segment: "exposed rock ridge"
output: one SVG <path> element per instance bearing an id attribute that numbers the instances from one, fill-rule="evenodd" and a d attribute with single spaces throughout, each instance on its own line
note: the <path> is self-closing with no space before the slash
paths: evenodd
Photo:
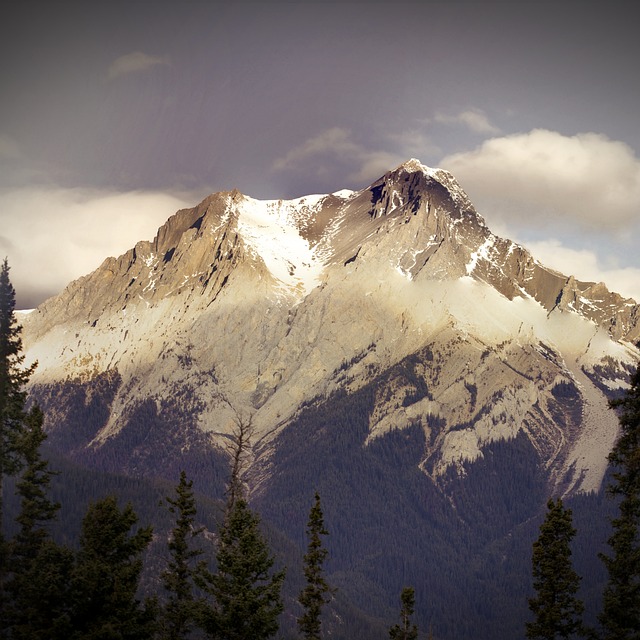
<path id="1" fill-rule="evenodd" d="M 270 277 L 261 259 L 253 254 L 247 254 L 245 244 L 237 229 L 237 218 L 234 205 L 241 196 L 238 192 L 221 192 L 208 197 L 195 208 L 178 211 L 161 227 L 153 241 L 140 241 L 131 249 L 117 258 L 109 257 L 94 272 L 71 283 L 60 295 L 45 302 L 34 313 L 34 336 L 41 335 L 59 323 L 77 322 L 95 325 L 102 317 L 114 312 L 127 313 L 140 307 L 147 308 L 165 298 L 180 295 L 185 291 L 190 291 L 212 303 L 241 262 L 249 262 L 261 277 Z"/>
<path id="2" fill-rule="evenodd" d="M 573 310 L 607 329 L 614 338 L 635 341 L 640 337 L 640 313 L 635 302 L 608 291 L 603 283 L 584 283 L 542 266 L 522 247 L 492 234 L 454 177 L 444 170 L 429 168 L 412 158 L 363 190 L 342 195 L 317 196 L 313 198 L 265 203 L 269 213 L 286 217 L 308 244 L 321 273 L 322 265 L 344 265 L 356 259 L 361 262 L 383 247 L 398 269 L 411 278 L 453 279 L 467 275 L 486 282 L 507 297 L 531 296 L 547 309 Z M 142 241 L 119 258 L 107 258 L 96 271 L 70 284 L 60 296 L 44 303 L 35 314 L 50 319 L 42 325 L 44 330 L 64 318 L 93 322 L 109 307 L 149 304 L 187 289 L 211 302 L 239 263 L 247 259 L 267 280 L 272 277 L 256 250 L 247 254 L 244 238 L 238 231 L 239 210 L 249 199 L 237 191 L 212 194 L 195 207 L 179 211 L 160 228 L 153 242 Z M 382 243 L 379 238 L 393 231 L 394 237 Z M 301 265 L 290 264 L 292 272 Z M 366 245 L 378 246 L 370 252 Z"/>
<path id="3" fill-rule="evenodd" d="M 385 217 L 413 224 L 415 217 L 422 230 L 399 246 L 402 253 L 398 260 L 398 267 L 413 279 L 425 268 L 425 277 L 453 278 L 468 275 L 486 282 L 508 298 L 530 296 L 550 312 L 555 308 L 574 311 L 603 327 L 617 340 L 624 339 L 634 343 L 640 336 L 640 307 L 633 301 L 608 290 L 605 285 L 578 281 L 573 276 L 567 277 L 540 264 L 525 248 L 491 233 L 452 174 L 439 169 L 429 169 L 413 158 L 368 187 L 371 198 L 370 217 L 375 220 Z M 355 243 L 351 248 L 353 255 L 357 254 Z"/>
<path id="4" fill-rule="evenodd" d="M 587 441 L 573 447 L 583 426 L 582 407 L 604 402 L 602 391 L 622 388 L 636 353 L 627 342 L 639 335 L 638 306 L 597 284 L 582 283 L 542 266 L 522 247 L 492 234 L 452 175 L 410 159 L 365 189 L 289 200 L 257 201 L 236 191 L 213 194 L 193 208 L 179 211 L 162 226 L 152 242 L 143 241 L 119 258 L 108 258 L 95 272 L 70 284 L 65 291 L 25 318 L 24 342 L 30 358 L 41 361 L 32 385 L 47 390 L 51 412 L 64 424 L 69 408 L 60 398 L 81 388 L 92 394 L 91 380 L 113 375 L 120 383 L 110 391 L 108 418 L 91 433 L 90 446 L 100 448 L 127 428 L 144 402 L 160 411 L 173 398 L 172 419 L 183 438 L 195 430 L 219 444 L 240 414 L 252 417 L 260 444 L 255 454 L 267 456 L 278 432 L 289 427 L 304 404 L 342 390 L 353 394 L 376 379 L 376 402 L 369 418 L 370 439 L 409 425 L 421 423 L 428 443 L 421 467 L 434 478 L 481 456 L 486 443 L 524 433 L 561 487 L 598 486 L 606 451 L 593 464 L 586 460 Z M 604 440 L 616 431 L 614 415 Z M 585 385 L 598 385 L 599 394 Z"/>

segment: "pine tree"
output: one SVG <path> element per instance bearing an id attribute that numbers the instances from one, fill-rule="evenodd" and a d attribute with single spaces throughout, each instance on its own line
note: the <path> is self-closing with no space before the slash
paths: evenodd
<path id="1" fill-rule="evenodd" d="M 54 473 L 41 455 L 40 448 L 46 437 L 43 427 L 44 417 L 38 406 L 33 406 L 26 417 L 24 430 L 20 437 L 19 448 L 24 458 L 25 467 L 16 486 L 16 493 L 21 497 L 21 508 L 16 521 L 21 526 L 10 544 L 9 568 L 12 573 L 7 586 L 9 621 L 11 637 L 17 640 L 51 640 L 55 638 L 66 639 L 69 633 L 68 586 L 73 559 L 71 550 L 57 545 L 51 540 L 47 525 L 55 518 L 60 505 L 51 501 L 48 496 L 50 480 Z"/>
<path id="2" fill-rule="evenodd" d="M 2 619 L 7 609 L 4 590 L 8 576 L 8 550 L 3 534 L 4 511 L 3 506 L 3 489 L 5 476 L 14 475 L 20 470 L 22 462 L 19 454 L 18 440 L 23 428 L 26 394 L 24 387 L 35 367 L 35 364 L 28 368 L 21 368 L 25 358 L 22 353 L 21 328 L 16 322 L 15 313 L 15 291 L 10 281 L 8 262 L 5 258 L 0 269 L 0 629 L 6 624 Z"/>
<path id="3" fill-rule="evenodd" d="M 174 499 L 167 498 L 170 512 L 176 516 L 176 522 L 168 545 L 171 558 L 167 568 L 162 575 L 164 589 L 169 595 L 163 608 L 161 638 L 168 640 L 177 640 L 188 637 L 193 626 L 196 615 L 195 601 L 193 591 L 194 559 L 202 554 L 202 550 L 191 548 L 190 541 L 202 532 L 202 528 L 194 528 L 194 520 L 197 512 L 192 487 L 192 481 L 187 481 L 186 473 L 182 470 Z"/>
<path id="4" fill-rule="evenodd" d="M 211 573 L 201 562 L 197 576 L 197 584 L 213 598 L 213 602 L 199 601 L 199 626 L 204 629 L 208 636 L 217 640 L 262 640 L 273 636 L 279 628 L 278 617 L 283 609 L 281 591 L 285 575 L 285 570 L 273 573 L 274 558 L 260 529 L 260 518 L 250 508 L 244 496 L 241 477 L 250 447 L 252 428 L 251 418 L 247 422 L 236 413 L 236 426 L 229 449 L 231 460 L 231 474 L 227 489 L 227 499 L 223 521 L 219 531 L 216 558 L 216 573 Z"/>
<path id="5" fill-rule="evenodd" d="M 36 556 L 20 574 L 18 582 L 10 585 L 9 594 L 16 596 L 11 605 L 11 613 L 19 615 L 11 615 L 11 639 L 16 640 L 69 640 L 72 636 L 70 580 L 73 568 L 74 556 L 72 550 L 48 539 L 43 542 Z"/>
<path id="6" fill-rule="evenodd" d="M 23 431 L 19 440 L 19 449 L 24 459 L 25 467 L 16 486 L 16 493 L 21 497 L 21 510 L 16 520 L 21 527 L 14 539 L 13 548 L 14 553 L 25 558 L 33 557 L 43 542 L 49 535 L 46 525 L 56 517 L 61 504 L 52 502 L 48 496 L 50 482 L 55 473 L 49 469 L 48 461 L 42 458 L 40 448 L 47 436 L 43 429 L 44 416 L 39 407 L 34 405 L 25 418 Z"/>
<path id="7" fill-rule="evenodd" d="M 611 556 L 600 555 L 608 571 L 608 581 L 603 596 L 603 608 L 599 618 L 603 628 L 605 640 L 623 640 L 640 638 L 640 427 L 640 368 L 638 368 L 632 378 L 630 387 L 623 398 L 611 403 L 612 408 L 620 408 L 619 419 L 621 434 L 608 458 L 613 471 L 613 480 L 609 488 L 611 494 L 620 498 L 618 517 L 612 520 L 613 533 L 608 541 L 611 551 Z"/>
<path id="8" fill-rule="evenodd" d="M 560 498 L 556 501 L 550 499 L 547 504 L 548 511 L 540 529 L 539 537 L 533 545 L 532 563 L 533 573 L 533 585 L 537 595 L 529 600 L 529 607 L 535 617 L 535 621 L 526 623 L 526 634 L 529 639 L 555 640 L 557 638 L 567 638 L 577 635 L 585 635 L 582 623 L 583 603 L 576 597 L 581 579 L 572 567 L 570 543 L 576 532 L 572 524 L 572 510 L 565 509 Z"/>
<path id="9" fill-rule="evenodd" d="M 110 496 L 90 505 L 83 520 L 78 554 L 72 582 L 73 596 L 73 631 L 72 640 L 131 640 L 152 637 L 153 621 L 150 607 L 143 607 L 136 598 L 142 566 L 142 555 L 151 540 L 152 532 L 150 527 L 138 529 L 134 534 L 131 530 L 137 522 L 137 517 L 130 503 L 121 511 L 114 496 Z"/>
<path id="10" fill-rule="evenodd" d="M 21 497 L 21 510 L 16 520 L 21 527 L 9 545 L 11 578 L 7 585 L 9 622 L 14 640 L 67 639 L 69 631 L 68 585 L 73 558 L 71 550 L 56 545 L 51 539 L 46 525 L 55 518 L 60 505 L 51 501 L 48 496 L 50 480 L 54 473 L 48 468 L 48 462 L 41 457 L 40 446 L 47 436 L 43 430 L 43 415 L 38 406 L 34 406 L 26 417 L 24 430 L 20 437 L 19 448 L 24 458 L 25 467 L 16 486 L 16 493 Z"/>
<path id="11" fill-rule="evenodd" d="M 214 609 L 204 621 L 205 631 L 212 637 L 224 640 L 261 640 L 272 637 L 279 629 L 278 618 L 283 609 L 280 593 L 285 575 L 284 570 L 272 574 L 274 559 L 260 530 L 260 519 L 249 507 L 244 498 L 236 498 L 227 514 L 219 532 L 218 550 L 216 555 L 217 569 L 214 574 L 206 573 L 202 585 L 214 598 Z"/>
<path id="12" fill-rule="evenodd" d="M 35 368 L 35 364 L 28 368 L 21 368 L 25 358 L 22 352 L 21 327 L 17 323 L 15 316 L 15 291 L 9 279 L 9 266 L 5 258 L 0 269 L 0 484 L 5 475 L 13 475 L 19 471 L 21 463 L 17 444 L 23 425 L 26 394 L 24 387 Z M 2 495 L 0 491 L 0 525 L 2 516 Z"/>
<path id="13" fill-rule="evenodd" d="M 314 504 L 310 511 L 307 529 L 307 534 L 309 538 L 308 550 L 304 557 L 304 572 L 307 584 L 300 594 L 298 600 L 304 609 L 304 614 L 297 619 L 298 626 L 305 639 L 312 640 L 319 640 L 321 636 L 321 611 L 324 604 L 328 602 L 333 591 L 324 578 L 323 569 L 323 564 L 328 554 L 327 550 L 323 547 L 321 537 L 328 535 L 324 525 L 323 513 L 321 507 L 319 495 L 316 491 Z"/>
<path id="14" fill-rule="evenodd" d="M 391 640 L 417 640 L 418 636 L 418 630 L 417 625 L 411 623 L 411 616 L 413 615 L 415 606 L 415 593 L 413 587 L 404 587 L 401 593 L 401 609 L 400 616 L 401 622 L 391 627 L 389 631 L 389 636 Z"/>
<path id="15" fill-rule="evenodd" d="M 226 510 L 229 512 L 237 499 L 243 497 L 244 493 L 242 483 L 242 476 L 247 466 L 247 459 L 249 458 L 251 450 L 251 439 L 253 435 L 253 427 L 252 416 L 245 420 L 234 408 L 235 418 L 235 427 L 230 439 L 227 449 L 231 458 L 231 467 L 230 478 L 227 487 L 227 497 Z"/>

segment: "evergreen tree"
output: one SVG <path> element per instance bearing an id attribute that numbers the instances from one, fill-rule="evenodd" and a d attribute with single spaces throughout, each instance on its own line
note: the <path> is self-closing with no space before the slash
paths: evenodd
<path id="1" fill-rule="evenodd" d="M 48 496 L 49 484 L 53 473 L 41 456 L 40 447 L 46 436 L 43 430 L 43 414 L 35 405 L 26 416 L 24 430 L 20 437 L 19 448 L 24 458 L 25 467 L 16 486 L 16 493 L 21 497 L 21 510 L 16 520 L 21 527 L 9 545 L 11 578 L 7 584 L 9 624 L 12 630 L 11 637 L 15 639 L 33 640 L 58 638 L 66 640 L 69 630 L 68 585 L 73 558 L 71 550 L 56 545 L 50 538 L 46 525 L 55 518 L 60 505 L 51 501 Z"/>
<path id="2" fill-rule="evenodd" d="M 21 327 L 17 323 L 15 316 L 15 291 L 9 279 L 9 266 L 5 258 L 0 269 L 0 484 L 5 475 L 13 475 L 19 471 L 21 464 L 18 448 L 18 440 L 22 429 L 26 396 L 24 386 L 35 368 L 35 364 L 28 368 L 21 368 L 25 358 L 22 352 Z M 2 514 L 1 491 L 0 493 L 0 525 Z"/>
<path id="3" fill-rule="evenodd" d="M 560 498 L 556 501 L 550 499 L 547 504 L 548 511 L 540 529 L 539 537 L 533 545 L 532 563 L 533 573 L 533 585 L 537 595 L 529 600 L 529 607 L 535 617 L 535 621 L 526 623 L 526 634 L 529 639 L 555 640 L 557 638 L 567 638 L 577 635 L 584 635 L 582 622 L 583 604 L 576 596 L 579 586 L 580 578 L 572 567 L 570 543 L 576 532 L 572 524 L 572 510 L 565 509 Z"/>
<path id="4" fill-rule="evenodd" d="M 7 609 L 4 590 L 8 576 L 7 570 L 8 556 L 7 546 L 3 534 L 3 489 L 5 476 L 15 474 L 20 470 L 21 462 L 18 447 L 18 439 L 23 427 L 26 394 L 24 387 L 35 367 L 35 363 L 29 368 L 22 368 L 24 358 L 22 354 L 21 327 L 17 324 L 14 312 L 15 308 L 15 291 L 10 281 L 8 262 L 5 258 L 0 269 L 0 630 L 6 625 L 3 619 Z"/>
<path id="5" fill-rule="evenodd" d="M 214 606 L 206 612 L 201 624 L 210 637 L 225 640 L 262 640 L 273 636 L 279 628 L 278 617 L 284 608 L 280 594 L 285 574 L 284 570 L 276 573 L 271 572 L 274 562 L 259 526 L 259 517 L 252 512 L 244 498 L 237 498 L 229 509 L 219 532 L 218 550 L 216 555 L 217 569 L 214 574 L 203 571 L 201 583 L 205 590 L 213 596 Z"/>
<path id="6" fill-rule="evenodd" d="M 138 529 L 134 534 L 131 530 L 137 522 L 137 516 L 129 503 L 121 512 L 114 497 L 110 496 L 90 505 L 83 520 L 78 554 L 72 583 L 73 595 L 73 631 L 72 640 L 122 640 L 151 638 L 153 628 L 153 618 L 150 605 L 143 607 L 136 597 L 142 565 L 142 555 L 151 540 L 152 532 L 150 527 Z"/>
<path id="7" fill-rule="evenodd" d="M 247 420 L 234 410 L 235 416 L 235 427 L 230 439 L 227 450 L 231 458 L 231 469 L 229 482 L 227 486 L 227 499 L 226 510 L 229 512 L 237 499 L 243 497 L 242 475 L 247 466 L 247 461 L 251 453 L 251 438 L 253 435 L 253 429 L 252 416 Z"/>
<path id="8" fill-rule="evenodd" d="M 609 456 L 609 464 L 613 469 L 613 480 L 609 488 L 610 493 L 620 498 L 618 517 L 612 520 L 613 533 L 608 541 L 611 551 L 611 556 L 600 555 L 608 571 L 608 581 L 603 596 L 603 608 L 599 618 L 603 628 L 605 640 L 623 640 L 640 638 L 640 414 L 640 368 L 638 368 L 632 378 L 630 387 L 623 398 L 611 403 L 612 408 L 620 408 L 619 419 L 621 434 Z"/>
<path id="9" fill-rule="evenodd" d="M 209 637 L 221 640 L 262 640 L 273 636 L 279 628 L 278 617 L 283 609 L 281 591 L 286 571 L 273 573 L 274 558 L 270 553 L 268 545 L 260 530 L 260 519 L 250 508 L 243 494 L 241 476 L 250 448 L 250 437 L 252 433 L 251 419 L 245 421 L 236 412 L 236 429 L 232 437 L 229 450 L 232 463 L 224 518 L 219 531 L 216 559 L 216 572 L 211 574 L 201 562 L 197 576 L 198 585 L 213 598 L 213 603 L 199 602 L 199 624 L 206 632 Z"/>
<path id="10" fill-rule="evenodd" d="M 40 448 L 47 436 L 43 429 L 44 416 L 38 406 L 34 405 L 26 416 L 24 422 L 24 428 L 19 439 L 19 449 L 24 459 L 25 467 L 16 486 L 16 493 L 21 497 L 21 510 L 16 520 L 20 526 L 12 545 L 14 554 L 21 558 L 33 557 L 49 534 L 46 525 L 56 517 L 61 504 L 52 502 L 48 495 L 51 477 L 56 474 L 49 469 L 48 461 L 42 458 Z"/>
<path id="11" fill-rule="evenodd" d="M 391 640 L 417 640 L 418 636 L 418 630 L 417 625 L 411 623 L 411 616 L 413 615 L 415 606 L 415 593 L 413 587 L 404 587 L 401 593 L 401 609 L 400 616 L 401 622 L 391 627 L 389 631 L 389 636 Z"/>
<path id="12" fill-rule="evenodd" d="M 188 637 L 196 616 L 193 588 L 193 578 L 194 574 L 193 559 L 202 554 L 201 550 L 191 548 L 190 541 L 202 532 L 202 528 L 194 529 L 194 520 L 197 512 L 192 487 L 192 481 L 187 481 L 186 473 L 182 470 L 174 499 L 167 498 L 170 512 L 176 516 L 176 522 L 168 545 L 171 558 L 167 568 L 162 575 L 164 589 L 168 592 L 169 596 L 163 608 L 161 638 L 168 640 L 177 640 Z"/>
<path id="13" fill-rule="evenodd" d="M 321 610 L 323 605 L 329 601 L 329 596 L 333 591 L 324 578 L 323 569 L 323 564 L 328 554 L 327 550 L 323 547 L 321 537 L 328 535 L 324 525 L 323 513 L 321 507 L 319 495 L 316 491 L 314 504 L 310 511 L 307 529 L 309 540 L 308 550 L 304 557 L 304 572 L 307 584 L 300 594 L 298 599 L 304 610 L 303 615 L 297 619 L 299 629 L 305 639 L 312 640 L 319 640 L 321 636 Z"/>

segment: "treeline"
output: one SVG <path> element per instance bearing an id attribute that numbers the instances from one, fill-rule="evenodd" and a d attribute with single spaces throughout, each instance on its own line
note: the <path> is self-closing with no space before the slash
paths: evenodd
<path id="1" fill-rule="evenodd" d="M 183 472 L 173 495 L 165 499 L 168 511 L 172 514 L 173 528 L 166 542 L 168 559 L 159 571 L 159 593 L 139 599 L 144 554 L 154 537 L 151 526 L 140 527 L 131 503 L 120 507 L 115 496 L 108 496 L 90 504 L 82 521 L 78 549 L 55 543 L 46 525 L 55 518 L 60 505 L 49 500 L 48 489 L 53 472 L 40 454 L 40 446 L 46 437 L 42 429 L 43 417 L 37 406 L 23 416 L 22 426 L 14 433 L 12 455 L 20 471 L 14 488 L 20 499 L 16 533 L 10 539 L 1 539 L 0 610 L 2 637 L 13 640 L 172 639 L 194 637 L 217 638 L 269 638 L 276 634 L 283 605 L 280 593 L 285 570 L 273 571 L 274 558 L 260 529 L 260 518 L 249 508 L 240 488 L 238 469 L 234 468 L 223 521 L 216 534 L 215 562 L 211 564 L 197 540 L 204 538 L 205 528 L 196 526 L 196 506 L 191 484 Z M 310 578 L 304 603 L 311 608 L 314 599 L 313 582 Z M 315 507 L 316 518 L 323 524 L 318 496 Z M 322 600 L 326 589 L 318 592 Z"/>
<path id="2" fill-rule="evenodd" d="M 205 548 L 207 529 L 196 524 L 197 509 L 191 482 L 183 471 L 173 493 L 164 500 L 174 528 L 163 542 L 169 554 L 155 572 L 159 579 L 146 588 L 147 597 L 140 599 L 144 555 L 153 539 L 152 527 L 140 527 L 131 503 L 121 508 L 114 495 L 92 502 L 83 517 L 77 549 L 54 543 L 48 527 L 61 506 L 47 498 L 52 473 L 39 451 L 46 436 L 42 430 L 43 416 L 36 406 L 25 415 L 21 433 L 15 440 L 15 454 L 23 460 L 14 488 L 20 500 L 16 534 L 3 542 L 1 629 L 4 639 L 161 639 L 175 638 L 258 639 L 272 637 L 278 633 L 284 603 L 281 593 L 285 570 L 273 570 L 274 558 L 261 531 L 259 517 L 248 507 L 240 480 L 243 448 L 247 441 L 242 422 L 234 440 L 233 463 L 222 523 L 217 532 L 212 563 Z M 323 565 L 328 553 L 320 539 L 327 534 L 319 496 L 316 492 L 307 526 L 308 550 L 304 557 L 304 586 L 298 598 L 300 614 L 296 621 L 300 634 L 280 637 L 320 638 L 322 607 L 331 600 L 336 590 L 326 582 Z M 405 625 L 411 635 L 416 627 L 409 619 L 413 606 L 404 602 L 414 590 L 403 591 L 401 621 L 389 633 L 404 633 Z"/>
<path id="3" fill-rule="evenodd" d="M 379 378 L 352 394 L 342 391 L 306 404 L 291 427 L 280 434 L 269 461 L 274 472 L 249 505 L 240 482 L 251 424 L 239 416 L 229 456 L 181 458 L 173 449 L 179 440 L 172 407 L 143 401 L 120 438 L 106 443 L 101 474 L 70 465 L 47 448 L 38 406 L 25 411 L 24 385 L 31 373 L 22 369 L 19 335 L 14 316 L 6 261 L 0 279 L 0 399 L 3 494 L 16 492 L 10 508 L 15 521 L 3 523 L 0 585 L 2 638 L 192 638 L 329 637 L 351 640 L 381 638 L 546 638 L 587 636 L 604 640 L 638 637 L 637 627 L 609 629 L 612 618 L 610 573 L 629 568 L 628 583 L 636 586 L 640 578 L 634 555 L 624 557 L 623 539 L 635 541 L 624 553 L 638 553 L 633 525 L 640 517 L 633 499 L 621 514 L 626 491 L 633 497 L 635 474 L 621 482 L 623 469 L 638 456 L 638 429 L 633 417 L 638 380 L 619 403 L 622 427 L 630 432 L 624 457 L 612 458 L 608 476 L 620 506 L 598 494 L 567 499 L 573 513 L 557 500 L 547 502 L 547 516 L 537 532 L 549 486 L 536 453 L 523 433 L 511 440 L 494 442 L 483 449 L 483 457 L 435 484 L 420 468 L 429 470 L 428 443 L 446 426 L 438 419 L 391 432 L 366 444 L 376 394 L 386 381 Z M 547 614 L 543 595 L 548 592 L 547 578 L 564 565 L 566 609 Z M 408 359 L 389 373 L 409 380 L 421 398 L 428 392 L 413 360 Z M 151 477 L 154 465 L 163 464 L 165 481 L 144 482 L 103 472 L 120 469 L 123 459 L 137 467 L 124 470 Z M 199 495 L 197 508 L 193 470 L 224 502 Z M 620 597 L 616 606 L 638 611 L 633 592 Z M 167 440 L 170 448 L 157 455 L 146 446 L 149 440 Z M 96 431 L 76 420 L 83 441 Z M 104 407 L 96 401 L 90 410 L 102 421 Z M 558 621 L 558 627 L 535 627 L 539 619 Z M 308 521 L 299 507 L 314 499 Z M 321 540 L 330 531 L 331 553 L 326 553 Z M 558 402 L 574 399 L 570 389 L 563 389 Z M 84 392 L 71 400 L 84 408 Z M 603 563 L 594 551 L 602 539 Z M 196 461 L 185 473 L 176 465 Z M 56 476 L 46 459 L 65 472 Z M 103 380 L 107 392 L 119 381 Z M 611 511 L 612 526 L 599 516 Z M 400 622 L 390 627 L 400 604 Z M 91 483 L 98 476 L 103 484 L 100 491 Z M 561 559 L 575 559 L 576 570 Z M 623 535 L 612 537 L 624 521 Z M 611 553 L 603 553 L 607 537 Z"/>
<path id="4" fill-rule="evenodd" d="M 5 504 L 0 501 L 0 636 L 9 640 L 174 640 L 192 637 L 238 640 L 259 640 L 276 636 L 284 606 L 281 593 L 286 569 L 275 567 L 275 558 L 261 529 L 259 516 L 249 507 L 241 479 L 251 436 L 251 422 L 238 417 L 230 448 L 231 468 L 222 520 L 214 535 L 214 558 L 204 551 L 211 531 L 197 524 L 197 510 L 192 481 L 183 470 L 172 494 L 162 499 L 173 527 L 166 539 L 166 560 L 158 570 L 155 593 L 152 584 L 143 598 L 140 585 L 146 552 L 155 535 L 152 526 L 140 526 L 131 502 L 121 506 L 114 494 L 90 502 L 82 518 L 76 546 L 54 541 L 50 527 L 56 520 L 62 504 L 51 498 L 51 483 L 56 475 L 43 455 L 44 416 L 37 402 L 27 409 L 25 387 L 34 367 L 24 369 L 20 331 L 14 316 L 15 294 L 8 277 L 9 268 L 5 259 L 0 272 L 0 476 L 3 486 L 9 477 L 17 500 L 17 514 L 10 535 L 4 535 Z M 323 566 L 328 553 L 321 539 L 327 534 L 319 495 L 316 491 L 306 530 L 308 548 L 303 560 L 304 585 L 298 596 L 298 637 L 320 639 L 322 610 L 337 591 L 326 581 Z M 392 637 L 414 638 L 415 625 L 409 625 L 413 592 L 409 587 L 402 595 L 401 623 L 390 630 Z"/>
<path id="5" fill-rule="evenodd" d="M 526 623 L 526 635 L 529 640 L 581 637 L 604 640 L 632 640 L 640 637 L 640 367 L 631 377 L 631 385 L 624 395 L 610 402 L 611 407 L 619 410 L 620 435 L 609 456 L 610 474 L 609 493 L 617 498 L 617 515 L 611 520 L 612 532 L 608 540 L 609 552 L 599 554 L 608 575 L 602 598 L 602 607 L 597 618 L 597 625 L 591 626 L 584 623 L 584 603 L 578 595 L 581 578 L 572 564 L 571 543 L 577 532 L 573 525 L 572 511 L 565 507 L 561 499 L 550 499 L 547 504 L 547 514 L 540 528 L 540 535 L 533 545 L 532 562 L 534 596 L 529 599 L 529 607 L 534 619 Z"/>
<path id="6" fill-rule="evenodd" d="M 55 415 L 55 419 L 47 421 L 47 447 L 64 453 L 66 458 L 97 471 L 136 477 L 160 477 L 174 484 L 181 470 L 185 470 L 194 483 L 197 492 L 218 496 L 223 495 L 226 479 L 227 462 L 203 432 L 189 428 L 196 421 L 193 406 L 197 398 L 189 387 L 181 387 L 179 395 L 173 392 L 161 399 L 144 398 L 128 410 L 126 420 L 116 436 L 109 437 L 97 448 L 90 445 L 108 421 L 111 404 L 122 382 L 120 375 L 113 371 L 105 371 L 89 381 L 67 380 L 61 383 L 38 385 L 30 390 L 30 400 L 38 403 L 46 415 Z"/>

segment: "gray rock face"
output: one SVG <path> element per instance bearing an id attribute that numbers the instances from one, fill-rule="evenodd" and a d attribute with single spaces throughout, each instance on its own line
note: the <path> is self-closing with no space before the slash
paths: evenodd
<path id="1" fill-rule="evenodd" d="M 638 304 L 608 291 L 604 284 L 584 283 L 543 267 L 522 247 L 492 234 L 452 175 L 410 160 L 363 190 L 283 201 L 258 202 L 235 191 L 212 194 L 196 207 L 175 213 L 151 242 L 141 242 L 119 258 L 109 258 L 94 272 L 76 281 L 24 319 L 24 342 L 28 358 L 40 362 L 32 387 L 46 402 L 50 430 L 63 429 L 68 410 L 63 399 L 66 384 L 83 389 L 88 404 L 97 380 L 116 375 L 120 382 L 108 402 L 108 419 L 99 421 L 86 445 L 97 450 L 120 433 L 141 401 L 151 399 L 161 412 L 168 398 L 176 399 L 178 431 L 187 448 L 195 432 L 215 445 L 231 430 L 238 415 L 251 417 L 256 429 L 255 461 L 267 459 L 275 435 L 285 429 L 303 403 L 340 389 L 355 390 L 378 376 L 382 382 L 370 420 L 370 440 L 389 430 L 421 423 L 428 438 L 421 468 L 436 480 L 447 468 L 480 457 L 484 444 L 525 432 L 546 463 L 551 478 L 566 491 L 599 488 L 608 453 L 617 433 L 617 419 L 607 408 L 606 394 L 624 386 L 639 354 L 632 343 L 639 339 Z M 406 376 L 390 374 L 400 362 L 411 364 Z M 428 426 L 440 417 L 438 432 Z"/>

